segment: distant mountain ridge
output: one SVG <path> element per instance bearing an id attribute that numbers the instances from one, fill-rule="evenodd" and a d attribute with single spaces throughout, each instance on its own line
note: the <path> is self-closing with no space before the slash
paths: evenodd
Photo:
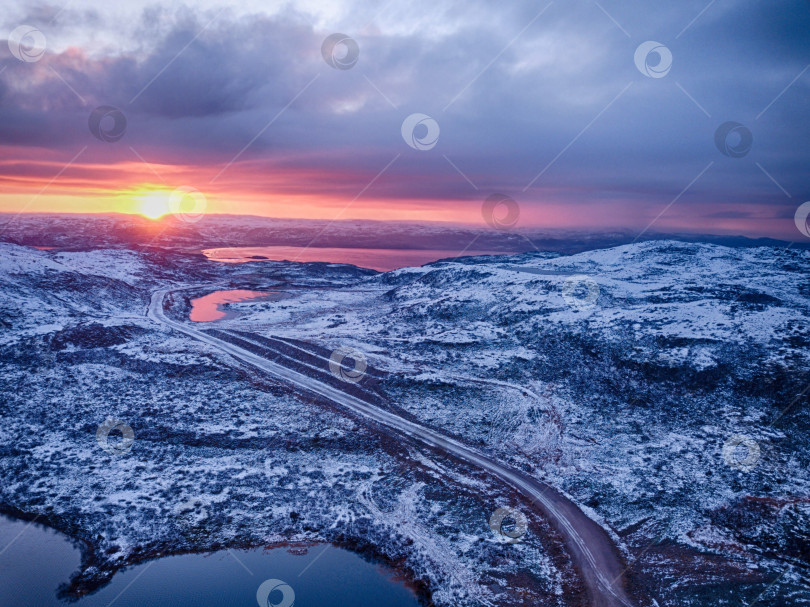
<path id="1" fill-rule="evenodd" d="M 0 241 L 29 246 L 82 250 L 97 248 L 128 248 L 142 246 L 188 249 L 270 246 L 307 246 L 312 247 L 446 250 L 450 253 L 479 250 L 515 253 L 534 251 L 551 251 L 568 254 L 629 244 L 637 241 L 676 240 L 686 242 L 701 242 L 733 247 L 775 246 L 808 249 L 810 242 L 789 242 L 766 238 L 752 238 L 736 235 L 646 233 L 642 239 L 634 230 L 611 230 L 595 231 L 560 229 L 520 228 L 513 231 L 500 231 L 484 226 L 468 226 L 445 223 L 388 222 L 361 220 L 343 220 L 339 221 L 282 219 L 233 215 L 208 215 L 193 223 L 168 216 L 157 222 L 137 215 L 115 214 L 24 214 L 17 216 L 0 214 Z"/>

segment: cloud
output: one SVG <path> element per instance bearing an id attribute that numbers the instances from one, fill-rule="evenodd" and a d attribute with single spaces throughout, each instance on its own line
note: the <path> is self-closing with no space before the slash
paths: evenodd
<path id="1" fill-rule="evenodd" d="M 528 204 L 618 202 L 652 216 L 677 197 L 677 206 L 724 204 L 769 205 L 787 210 L 810 195 L 804 166 L 810 133 L 806 102 L 810 87 L 810 69 L 779 95 L 806 66 L 810 18 L 807 2 L 784 2 L 752 7 L 746 3 L 664 2 L 601 3 L 609 15 L 586 0 L 546 5 L 525 1 L 506 5 L 483 1 L 378 5 L 372 2 L 339 2 L 323 13 L 315 6 L 276 3 L 269 12 L 217 8 L 202 2 L 174 10 L 144 3 L 139 18 L 123 21 L 122 13 L 90 0 L 58 13 L 43 5 L 14 16 L 45 28 L 54 18 L 52 39 L 62 42 L 37 63 L 23 64 L 4 53 L 0 63 L 0 139 L 13 148 L 47 148 L 68 158 L 86 144 L 91 162 L 132 162 L 132 147 L 153 164 L 195 166 L 211 178 L 240 154 L 221 179 L 289 193 L 308 188 L 325 194 L 355 196 L 397 153 L 401 155 L 389 172 L 375 183 L 374 194 L 391 202 L 467 200 L 489 191 L 504 191 Z M 101 104 L 118 106 L 127 117 L 128 130 L 120 145 L 101 144 L 87 132 L 87 115 Z M 409 149 L 401 139 L 400 125 L 413 112 L 427 113 L 441 125 L 439 144 L 427 153 Z M 671 72 L 664 79 L 645 78 L 633 64 L 634 49 L 647 39 L 669 46 L 674 58 Z M 320 56 L 321 41 L 336 30 L 357 39 L 361 58 L 352 70 L 332 70 Z M 747 157 L 732 160 L 719 153 L 714 143 L 715 128 L 732 119 L 751 129 L 755 143 Z"/>

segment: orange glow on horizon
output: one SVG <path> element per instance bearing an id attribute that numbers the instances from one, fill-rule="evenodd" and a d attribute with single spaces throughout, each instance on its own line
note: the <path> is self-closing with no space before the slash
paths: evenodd
<path id="1" fill-rule="evenodd" d="M 482 195 L 470 192 L 467 198 L 444 199 L 398 198 L 371 188 L 357 196 L 369 178 L 367 174 L 327 173 L 288 167 L 274 172 L 258 162 L 233 165 L 220 179 L 212 180 L 218 171 L 205 166 L 156 162 L 149 164 L 132 160 L 105 163 L 99 158 L 82 158 L 68 167 L 54 158 L 38 159 L 33 157 L 20 160 L 0 160 L 0 213 L 119 213 L 142 216 L 156 223 L 170 214 L 190 223 L 205 215 L 249 215 L 282 219 L 435 222 L 485 227 L 481 212 Z M 656 201 L 643 206 L 620 195 L 589 201 L 584 194 L 572 203 L 566 192 L 538 188 L 518 199 L 521 214 L 516 228 L 595 230 L 642 229 L 657 217 L 664 202 Z M 703 216 L 696 205 L 676 204 L 655 222 L 656 231 L 753 234 L 793 240 L 797 235 L 793 219 L 781 216 L 766 205 L 723 203 L 711 204 L 712 215 Z"/>

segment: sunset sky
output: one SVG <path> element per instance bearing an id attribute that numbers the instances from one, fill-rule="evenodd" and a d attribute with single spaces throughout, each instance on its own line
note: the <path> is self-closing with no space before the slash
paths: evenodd
<path id="1" fill-rule="evenodd" d="M 210 0 L 179 2 L 76 0 L 51 4 L 16 0 L 3 4 L 2 38 L 26 25 L 43 33 L 45 53 L 23 46 L 29 61 L 20 60 L 4 40 L 0 51 L 0 212 L 165 212 L 167 194 L 183 186 L 203 193 L 207 212 L 290 217 L 430 220 L 482 224 L 481 200 L 495 192 L 513 197 L 521 206 L 520 227 L 644 228 L 655 220 L 654 229 L 802 238 L 792 222 L 797 206 L 810 198 L 810 115 L 810 2 L 744 2 L 739 0 L 494 2 L 480 0 L 280 2 L 251 0 L 230 5 Z M 432 117 L 441 131 L 435 148 L 420 151 L 405 144 L 401 124 L 414 112 Z M 356 40 L 360 57 L 351 69 L 333 69 L 322 56 L 323 39 L 338 31 Z M 672 52 L 672 69 L 661 78 L 646 77 L 633 61 L 638 46 L 655 40 Z M 127 120 L 121 139 L 108 143 L 93 136 L 87 120 L 98 106 L 116 107 Z M 717 128 L 730 120 L 744 126 L 753 135 L 751 150 L 740 157 L 724 156 L 715 140 Z"/>

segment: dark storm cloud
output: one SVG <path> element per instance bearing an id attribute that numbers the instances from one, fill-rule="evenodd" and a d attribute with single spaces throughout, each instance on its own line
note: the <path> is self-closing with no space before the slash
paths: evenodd
<path id="1" fill-rule="evenodd" d="M 752 213 L 741 211 L 729 210 L 727 211 L 720 211 L 706 214 L 706 217 L 717 218 L 728 218 L 733 219 L 748 218 L 752 217 Z"/>
<path id="2" fill-rule="evenodd" d="M 97 103 L 104 102 L 131 107 L 131 111 L 171 118 L 215 116 L 254 107 L 270 107 L 287 101 L 285 95 L 297 85 L 295 65 L 308 55 L 311 63 L 317 38 L 311 29 L 290 21 L 263 18 L 231 22 L 220 20 L 212 27 L 204 28 L 211 17 L 185 10 L 171 16 L 173 27 L 165 33 L 149 25 L 168 18 L 164 12 L 146 11 L 143 25 L 138 30 L 140 49 L 121 56 L 94 58 L 72 49 L 58 55 L 47 55 L 41 63 L 21 64 L 9 56 L 3 62 L 9 70 L 3 81 L 3 104 L 70 112 L 84 105 L 56 74 L 66 80 L 80 96 Z"/>

